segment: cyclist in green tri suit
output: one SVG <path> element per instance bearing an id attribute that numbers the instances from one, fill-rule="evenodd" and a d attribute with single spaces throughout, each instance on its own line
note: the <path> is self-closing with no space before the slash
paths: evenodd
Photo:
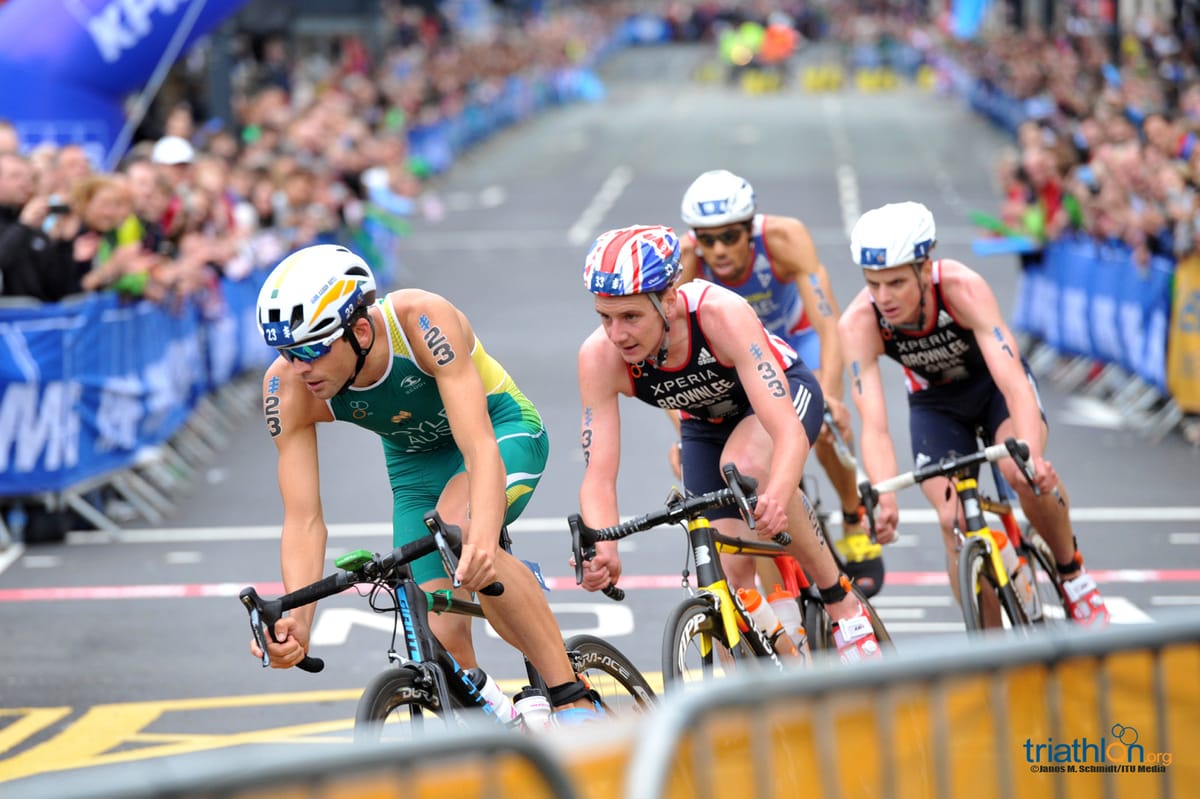
<path id="1" fill-rule="evenodd" d="M 267 370 L 263 385 L 264 419 L 278 451 L 278 476 L 284 511 L 280 558 L 286 591 L 316 581 L 323 575 L 327 533 L 320 500 L 316 424 L 344 420 L 378 434 L 382 439 L 393 496 L 393 536 L 395 546 L 426 535 L 423 514 L 436 507 L 445 521 L 463 528 L 462 554 L 455 575 L 447 575 L 436 552 L 411 564 L 414 576 L 427 591 L 452 588 L 463 598 L 499 579 L 506 588 L 500 597 L 478 595 L 487 618 L 502 638 L 525 654 L 548 682 L 553 704 L 561 708 L 594 708 L 568 662 L 558 625 L 531 570 L 499 546 L 499 531 L 521 513 L 543 472 L 548 455 L 548 438 L 537 410 L 476 337 L 466 316 L 442 296 L 415 289 L 396 290 L 376 301 L 375 279 L 365 261 L 342 246 L 318 245 L 300 250 L 282 261 L 267 278 L 258 297 L 258 321 L 265 339 L 280 355 Z M 276 643 L 267 644 L 272 667 L 292 667 L 306 655 L 316 605 L 307 605 L 276 623 Z M 476 665 L 469 617 L 447 614 L 429 616 L 435 635 L 465 669 Z"/>

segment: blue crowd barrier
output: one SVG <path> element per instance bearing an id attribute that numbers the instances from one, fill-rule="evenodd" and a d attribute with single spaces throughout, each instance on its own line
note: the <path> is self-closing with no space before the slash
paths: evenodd
<path id="1" fill-rule="evenodd" d="M 270 355 L 254 324 L 254 309 L 259 279 L 222 283 L 224 311 L 216 320 L 204 320 L 199 304 L 189 300 L 169 309 L 148 301 L 130 301 L 112 293 L 82 295 L 55 303 L 4 308 L 0 332 L 6 346 L 0 349 L 0 496 L 19 496 L 64 490 L 87 478 L 131 467 L 141 449 L 168 441 L 186 422 L 199 400 L 243 370 L 265 364 Z"/>
<path id="2" fill-rule="evenodd" d="M 1146 266 L 1137 265 L 1128 247 L 1119 243 L 1096 241 L 1086 237 L 1072 237 L 1046 244 L 1040 259 L 1029 260 L 1019 282 L 1012 318 L 1012 327 L 1035 336 L 1063 355 L 1088 357 L 1102 364 L 1115 363 L 1162 391 L 1166 391 L 1166 366 L 1171 304 L 1171 280 L 1176 264 L 1170 257 L 1154 256 Z"/>

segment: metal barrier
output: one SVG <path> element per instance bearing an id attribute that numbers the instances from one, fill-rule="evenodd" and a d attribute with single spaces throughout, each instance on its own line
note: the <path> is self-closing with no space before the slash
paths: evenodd
<path id="1" fill-rule="evenodd" d="M 394 799 L 399 796 L 428 799 L 576 799 L 577 794 L 566 772 L 546 748 L 532 737 L 490 730 L 452 730 L 417 741 L 373 746 L 340 746 L 317 749 L 305 744 L 290 744 L 283 754 L 243 751 L 212 753 L 166 767 L 151 761 L 128 765 L 100 776 L 90 770 L 20 787 L 22 799 L 286 799 Z"/>
<path id="2" fill-rule="evenodd" d="M 655 712 L 637 720 L 592 726 L 572 734 L 531 737 L 490 728 L 453 730 L 402 746 L 354 747 L 294 743 L 265 753 L 262 749 L 214 752 L 184 761 L 147 761 L 112 770 L 87 770 L 9 785 L 24 799 L 306 799 L 409 797 L 420 799 L 713 799 L 724 797 L 839 799 L 930 799 L 1037 797 L 1169 798 L 1194 796 L 1200 780 L 1200 756 L 1186 751 L 1200 735 L 1200 618 L 1177 616 L 1164 621 L 1091 633 L 1068 628 L 1025 639 L 1009 636 L 933 640 L 890 657 L 850 668 L 831 665 L 785 674 L 757 670 L 667 693 Z"/>
<path id="3" fill-rule="evenodd" d="M 1193 617 L 1090 634 L 1072 629 L 1024 640 L 1006 636 L 948 643 L 933 642 L 922 651 L 847 668 L 837 666 L 790 674 L 741 674 L 724 682 L 699 685 L 668 698 L 640 729 L 623 794 L 628 799 L 804 796 L 846 799 L 853 797 L 1081 797 L 1184 797 L 1194 795 L 1200 779 L 1200 756 L 1184 751 L 1200 733 L 1200 620 Z"/>

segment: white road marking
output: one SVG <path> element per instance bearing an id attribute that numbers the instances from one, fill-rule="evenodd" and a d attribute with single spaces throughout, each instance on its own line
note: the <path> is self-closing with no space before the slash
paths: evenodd
<path id="1" fill-rule="evenodd" d="M 1103 429 L 1118 430 L 1123 428 L 1126 423 L 1126 417 L 1120 412 L 1103 401 L 1094 398 L 1073 396 L 1067 398 L 1065 410 L 1056 416 L 1056 420 L 1075 426 L 1085 426 Z"/>
<path id="2" fill-rule="evenodd" d="M 237 540 L 270 540 L 279 538 L 279 525 L 255 525 L 251 526 L 227 526 L 131 529 L 110 533 L 92 531 L 68 533 L 67 543 L 74 545 L 106 545 L 112 543 L 176 543 Z M 1104 524 L 1200 522 L 1200 507 L 1185 506 L 1119 507 L 1075 507 L 1070 511 L 1073 522 Z M 531 517 L 518 520 L 508 527 L 514 535 L 531 534 L 567 534 L 569 528 L 565 517 Z M 330 538 L 354 538 L 387 537 L 391 535 L 391 523 L 373 523 L 330 524 L 329 532 Z M 900 510 L 901 524 L 936 524 L 936 514 L 931 508 Z M 0 553 L 0 573 L 8 562 L 16 559 L 14 547 Z M 1015 513 L 1019 521 L 1025 520 L 1018 508 Z M 902 540 L 913 537 L 902 535 Z"/>
<path id="3" fill-rule="evenodd" d="M 575 223 L 568 229 L 567 240 L 571 245 L 580 246 L 589 243 L 604 216 L 614 204 L 629 183 L 633 180 L 634 170 L 626 165 L 620 165 L 613 169 Z"/>
<path id="4" fill-rule="evenodd" d="M 203 558 L 202 552 L 194 551 L 174 551 L 168 553 L 165 558 L 166 563 L 173 565 L 188 565 L 202 562 Z"/>
<path id="5" fill-rule="evenodd" d="M 1200 532 L 1174 532 L 1169 535 L 1168 539 L 1170 544 L 1177 545 L 1196 545 L 1200 544 Z"/>
<path id="6" fill-rule="evenodd" d="M 1185 595 L 1173 596 L 1166 596 L 1156 595 L 1151 597 L 1150 601 L 1151 605 L 1166 607 L 1200 605 L 1200 596 L 1189 596 Z"/>
<path id="7" fill-rule="evenodd" d="M 1125 624 L 1148 623 L 1154 620 L 1130 600 L 1123 597 L 1105 595 L 1104 600 L 1110 614 L 1111 622 L 1115 624 Z"/>
<path id="8" fill-rule="evenodd" d="M 53 555 L 39 555 L 29 554 L 22 561 L 22 566 L 29 569 L 51 569 L 59 567 L 62 562 L 61 557 Z M 3 567 L 0 567 L 1 572 Z"/>

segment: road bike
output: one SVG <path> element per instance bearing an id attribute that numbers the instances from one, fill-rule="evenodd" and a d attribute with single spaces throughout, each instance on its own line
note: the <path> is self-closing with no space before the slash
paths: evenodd
<path id="1" fill-rule="evenodd" d="M 363 595 L 376 612 L 393 614 L 395 621 L 387 656 L 390 666 L 369 680 L 356 708 L 354 733 L 356 741 L 411 737 L 429 720 L 469 724 L 473 709 L 503 725 L 511 720 L 496 718 L 471 675 L 438 641 L 429 627 L 428 613 L 448 613 L 485 618 L 480 604 L 459 599 L 448 590 L 425 592 L 413 578 L 408 563 L 435 551 L 439 553 L 448 574 L 454 574 L 461 549 L 461 530 L 432 511 L 424 516 L 429 535 L 380 555 L 361 549 L 343 555 L 336 560 L 337 571 L 318 581 L 273 599 L 262 599 L 253 587 L 244 588 L 238 597 L 249 614 L 251 630 L 263 654 L 263 667 L 269 666 L 265 636 L 274 637 L 274 624 L 286 612 L 363 584 L 370 587 Z M 605 714 L 616 717 L 646 711 L 657 699 L 643 675 L 623 653 L 602 639 L 587 634 L 568 637 L 564 644 L 575 673 L 595 694 Z M 547 685 L 527 658 L 525 662 L 529 688 L 548 696 Z M 307 655 L 297 666 L 314 674 L 324 668 L 323 660 Z M 481 592 L 493 596 L 503 593 L 501 583 L 493 583 Z M 504 530 L 501 543 L 509 549 L 508 535 Z"/>
<path id="2" fill-rule="evenodd" d="M 872 485 L 864 480 L 859 486 L 872 536 L 875 529 L 874 513 L 880 494 L 913 486 L 935 477 L 950 478 L 960 501 L 961 516 L 956 514 L 954 530 L 958 547 L 957 574 L 957 593 L 967 631 L 975 632 L 999 625 L 1029 631 L 1035 626 L 1064 621 L 1070 618 L 1066 597 L 1054 555 L 1045 540 L 1032 525 L 1019 526 L 1012 504 L 1011 490 L 994 464 L 1005 457 L 1012 457 L 1029 484 L 1033 488 L 1033 473 L 1027 444 L 1009 436 L 1003 443 L 987 445 L 987 438 L 981 438 L 979 451 L 961 456 L 956 453 Z M 995 497 L 981 491 L 976 475 L 982 463 L 991 463 L 997 492 Z M 1018 580 L 1004 563 L 1003 550 L 1010 545 L 1016 557 Z M 983 514 L 995 514 L 1002 522 L 1000 529 L 990 528 Z"/>
<path id="3" fill-rule="evenodd" d="M 735 592 L 731 590 L 717 553 L 733 553 L 773 559 L 780 571 L 785 587 L 799 605 L 813 652 L 834 649 L 832 625 L 818 591 L 784 547 L 792 541 L 787 533 L 779 533 L 773 541 L 750 540 L 719 534 L 704 514 L 720 507 L 737 506 L 746 523 L 753 529 L 756 480 L 740 474 L 732 463 L 722 469 L 728 488 L 687 497 L 675 489 L 663 508 L 611 527 L 596 529 L 588 527 L 577 513 L 569 517 L 577 582 L 581 584 L 583 563 L 595 556 L 595 544 L 600 541 L 615 541 L 662 525 L 679 524 L 687 531 L 691 563 L 695 564 L 697 588 L 693 588 L 685 566 L 682 583 L 689 596 L 671 610 L 665 627 L 662 650 L 663 683 L 668 690 L 685 683 L 710 678 L 738 668 L 768 663 L 779 671 L 788 668 L 768 631 L 759 628 Z M 880 618 L 856 586 L 850 589 L 863 605 L 880 645 L 890 648 L 891 640 Z M 610 586 L 603 591 L 615 600 L 624 597 L 620 587 Z"/>

